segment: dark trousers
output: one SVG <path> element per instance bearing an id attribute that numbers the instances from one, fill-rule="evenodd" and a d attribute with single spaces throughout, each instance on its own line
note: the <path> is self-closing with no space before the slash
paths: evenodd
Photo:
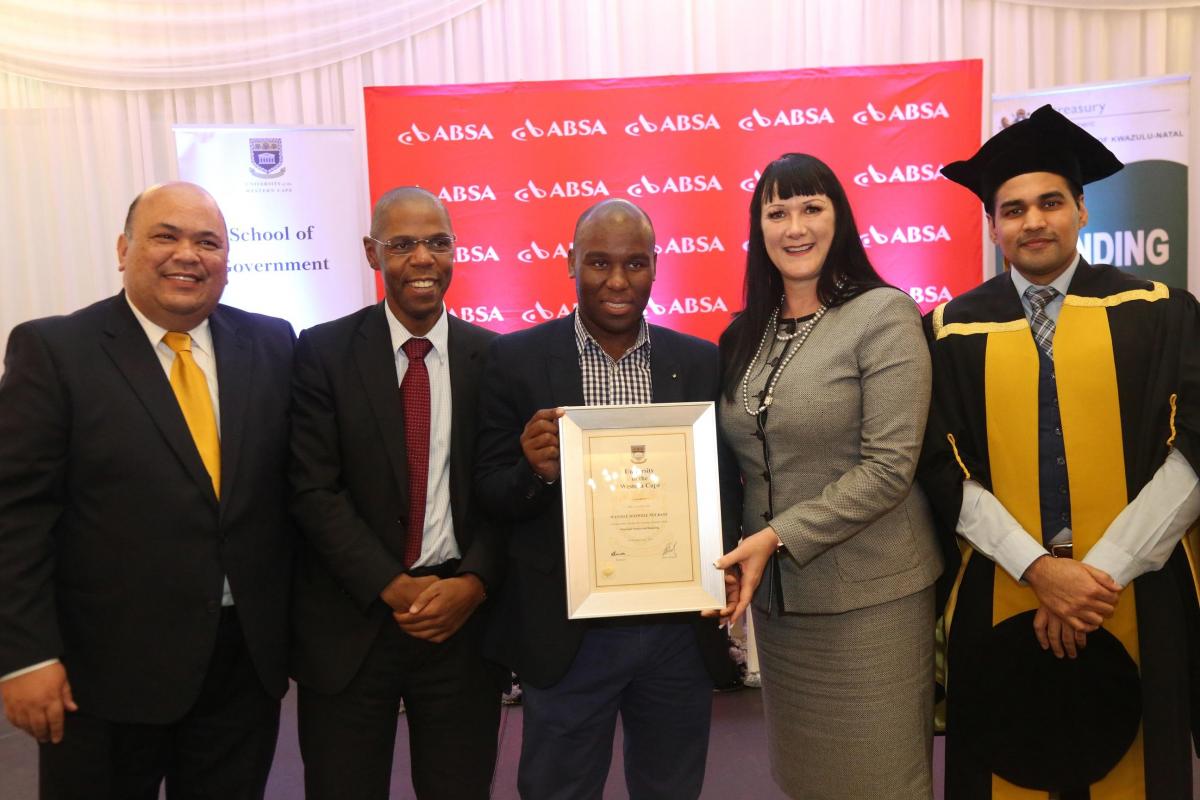
<path id="1" fill-rule="evenodd" d="M 68 714 L 61 744 L 39 744 L 39 795 L 42 800 L 157 800 L 164 779 L 169 800 L 261 800 L 274 755 L 279 723 L 279 702 L 265 691 L 251 661 L 233 608 L 223 610 L 216 646 L 198 698 L 183 719 L 165 725 L 111 722 L 89 715 L 84 704 L 79 712 Z"/>
<path id="2" fill-rule="evenodd" d="M 357 674 L 342 692 L 328 696 L 300 685 L 298 696 L 298 722 L 307 800 L 386 800 L 389 795 L 399 704 L 403 699 L 408 723 L 413 786 L 417 797 L 438 800 L 482 800 L 488 797 L 496 758 L 500 711 L 497 672 L 481 658 L 478 615 L 444 643 L 436 644 L 408 636 L 389 620 L 384 624 Z"/>
<path id="3" fill-rule="evenodd" d="M 707 755 L 713 684 L 701 658 L 692 624 L 634 625 L 596 627 L 587 632 L 568 673 L 550 688 L 523 687 L 523 742 L 518 775 L 519 794 L 528 800 L 588 800 L 601 797 L 610 766 L 615 723 L 619 711 L 622 721 L 626 786 L 631 800 L 683 800 L 700 795 Z"/>

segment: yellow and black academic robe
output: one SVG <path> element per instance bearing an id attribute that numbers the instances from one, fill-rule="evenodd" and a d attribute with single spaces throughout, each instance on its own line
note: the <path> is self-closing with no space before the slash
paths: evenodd
<path id="1" fill-rule="evenodd" d="M 965 476 L 992 491 L 1027 531 L 1041 541 L 1038 483 L 1038 354 L 1012 278 L 1004 273 L 926 315 L 934 370 L 933 402 L 919 476 L 935 510 L 946 551 L 947 567 L 941 593 L 947 626 L 947 797 L 956 800 L 984 798 L 1045 798 L 1048 793 L 1020 788 L 1000 779 L 961 741 L 969 732 L 955 727 L 955 664 L 968 665 L 997 623 L 1038 606 L 1032 590 L 1019 584 L 955 535 Z M 1054 365 L 1069 479 L 1074 555 L 1079 560 L 1160 467 L 1173 446 L 1200 472 L 1200 308 L 1190 294 L 1138 279 L 1109 266 L 1089 266 L 1081 260 L 1065 297 L 1054 340 Z M 1105 624 L 1137 664 L 1142 688 L 1142 726 L 1131 748 L 1106 777 L 1090 786 L 1090 800 L 1171 799 L 1190 797 L 1190 723 L 1200 700 L 1196 678 L 1197 608 L 1194 575 L 1183 545 L 1162 570 L 1144 575 L 1124 590 L 1114 617 Z M 1038 719 L 1003 721 L 1007 727 L 1038 726 Z"/>

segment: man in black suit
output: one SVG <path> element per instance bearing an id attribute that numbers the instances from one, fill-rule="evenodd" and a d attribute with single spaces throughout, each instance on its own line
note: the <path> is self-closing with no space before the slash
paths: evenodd
<path id="1" fill-rule="evenodd" d="M 71 314 L 23 323 L 11 332 L 0 396 L 0 690 L 9 720 L 39 739 L 42 798 L 157 798 L 165 776 L 168 798 L 262 798 L 275 747 L 280 699 L 286 690 L 287 618 L 293 531 L 288 517 L 286 477 L 290 372 L 295 337 L 288 322 L 217 305 L 227 280 L 226 224 L 213 198 L 197 185 L 175 183 L 149 188 L 132 203 L 117 249 L 125 292 Z"/>
<path id="2" fill-rule="evenodd" d="M 399 703 L 403 700 L 409 725 L 413 785 L 420 798 L 487 798 L 496 754 L 501 676 L 481 656 L 482 602 L 499 581 L 492 528 L 476 509 L 471 484 L 479 379 L 492 333 L 449 316 L 442 301 L 451 280 L 455 239 L 446 208 L 426 190 L 409 187 L 391 190 L 378 200 L 364 248 L 371 267 L 382 272 L 386 301 L 303 332 L 297 349 L 293 435 L 293 512 L 305 537 L 295 583 L 293 674 L 299 684 L 299 724 L 307 798 L 387 798 Z"/>
<path id="3" fill-rule="evenodd" d="M 485 510 L 509 524 L 509 569 L 488 636 L 487 654 L 515 670 L 523 682 L 523 742 L 518 781 L 523 798 L 599 798 L 608 772 L 616 715 L 622 715 L 627 786 L 632 797 L 680 799 L 699 795 L 705 767 L 713 682 L 729 682 L 732 668 L 716 624 L 693 613 L 572 621 L 566 617 L 564 552 L 556 420 L 563 405 L 715 400 L 719 393 L 718 354 L 713 344 L 646 323 L 643 317 L 656 271 L 654 232 L 648 216 L 629 201 L 613 199 L 593 206 L 580 217 L 568 259 L 568 273 L 575 281 L 579 306 L 572 316 L 499 338 L 492 347 L 484 382 L 475 483 Z"/>

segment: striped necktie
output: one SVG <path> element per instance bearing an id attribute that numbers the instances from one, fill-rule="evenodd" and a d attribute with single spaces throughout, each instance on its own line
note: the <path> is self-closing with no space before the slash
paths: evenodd
<path id="1" fill-rule="evenodd" d="M 1045 312 L 1046 307 L 1059 293 L 1053 287 L 1032 285 L 1027 287 L 1024 293 L 1032 308 L 1032 314 L 1030 320 L 1031 330 L 1037 345 L 1048 358 L 1053 359 L 1053 340 L 1055 329 L 1055 324 Z"/>
<path id="2" fill-rule="evenodd" d="M 220 443 L 212 401 L 205 375 L 195 361 L 191 352 L 192 340 L 188 333 L 167 332 L 162 339 L 176 355 L 170 371 L 170 382 L 203 463 L 211 479 L 215 494 L 220 495 Z"/>

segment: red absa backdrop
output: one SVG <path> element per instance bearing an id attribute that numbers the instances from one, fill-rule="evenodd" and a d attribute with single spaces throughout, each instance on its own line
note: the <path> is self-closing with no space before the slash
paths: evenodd
<path id="1" fill-rule="evenodd" d="M 576 299 L 565 260 L 576 218 L 585 208 L 607 197 L 627 197 L 642 206 L 654 221 L 659 251 L 657 277 L 647 313 L 650 321 L 715 340 L 741 304 L 749 201 L 760 168 L 783 152 L 808 152 L 828 162 L 846 187 L 869 255 L 884 278 L 911 293 L 924 310 L 979 283 L 982 250 L 979 206 L 968 193 L 937 174 L 942 163 L 969 156 L 978 147 L 981 127 L 981 64 L 979 60 L 912 65 L 604 80 L 408 87 L 368 87 L 365 94 L 371 203 L 395 185 L 421 185 L 446 201 L 458 239 L 453 281 L 446 300 L 451 313 L 501 331 L 515 330 L 569 313 Z"/>

